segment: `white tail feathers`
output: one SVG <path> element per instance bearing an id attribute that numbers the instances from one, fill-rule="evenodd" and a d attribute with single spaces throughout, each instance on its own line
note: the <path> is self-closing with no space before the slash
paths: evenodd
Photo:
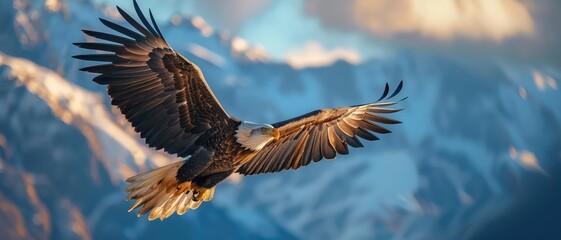
<path id="1" fill-rule="evenodd" d="M 129 192 L 128 199 L 133 199 L 137 201 L 130 207 L 129 212 L 141 206 L 142 206 L 138 213 L 138 217 L 150 211 L 149 220 L 153 220 L 158 218 L 162 220 L 177 212 L 177 214 L 182 215 L 190 209 L 195 209 L 199 207 L 203 201 L 208 201 L 212 200 L 214 193 L 214 187 L 210 189 L 202 188 L 193 185 L 189 182 L 179 183 L 176 177 L 178 169 L 183 165 L 185 161 L 180 161 L 128 178 L 127 180 L 130 184 L 125 191 Z"/>

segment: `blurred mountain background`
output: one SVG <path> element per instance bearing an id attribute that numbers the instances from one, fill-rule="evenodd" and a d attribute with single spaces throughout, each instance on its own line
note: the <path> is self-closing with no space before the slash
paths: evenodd
<path id="1" fill-rule="evenodd" d="M 394 116 L 404 123 L 392 127 L 393 133 L 333 161 L 321 162 L 299 170 L 248 177 L 234 175 L 218 186 L 214 200 L 185 215 L 153 222 L 126 211 L 131 203 L 125 201 L 124 178 L 178 160 L 161 152 L 147 148 L 109 101 L 104 88 L 93 83 L 92 76 L 78 71 L 84 64 L 69 57 L 83 52 L 70 43 L 88 40 L 80 29 L 104 29 L 97 17 L 122 21 L 113 5 L 118 4 L 126 10 L 132 11 L 132 1 L 94 0 L 0 0 L 0 239 L 150 239 L 154 238 L 245 239 L 561 239 L 561 183 L 560 179 L 561 159 L 561 33 L 555 23 L 560 21 L 559 2 L 528 0 L 427 1 L 311 0 L 277 1 L 263 0 L 203 1 L 160 0 L 139 2 L 143 10 L 151 7 L 166 38 L 175 49 L 200 66 L 214 92 L 229 113 L 243 120 L 274 123 L 320 108 L 345 106 L 373 101 L 379 97 L 386 82 L 395 85 L 403 79 L 408 100 L 401 104 L 406 109 Z"/>

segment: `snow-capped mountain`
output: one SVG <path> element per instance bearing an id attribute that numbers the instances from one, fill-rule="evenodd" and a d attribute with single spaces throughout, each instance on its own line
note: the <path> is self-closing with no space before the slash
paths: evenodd
<path id="1" fill-rule="evenodd" d="M 407 51 L 399 52 L 386 58 L 366 61 L 357 65 L 339 61 L 329 66 L 295 69 L 286 64 L 269 60 L 264 50 L 250 46 L 243 40 L 212 29 L 201 18 L 175 17 L 159 26 L 172 46 L 201 67 L 211 87 L 227 111 L 238 118 L 258 122 L 277 122 L 320 108 L 354 105 L 378 99 L 386 82 L 395 85 L 402 79 L 405 83 L 404 94 L 410 98 L 400 104 L 405 110 L 395 115 L 403 124 L 391 127 L 392 134 L 381 136 L 381 141 L 365 143 L 366 149 L 352 149 L 349 156 L 339 156 L 336 161 L 324 161 L 298 170 L 250 177 L 237 177 L 218 186 L 214 200 L 182 217 L 175 216 L 163 222 L 150 222 L 126 211 L 123 179 L 135 173 L 174 161 L 173 157 L 148 149 L 114 108 L 109 107 L 104 88 L 91 83 L 91 75 L 78 72 L 82 64 L 69 57 L 82 52 L 70 43 L 88 40 L 79 29 L 105 29 L 96 19 L 101 17 L 118 19 L 113 6 L 97 6 L 87 1 L 37 1 L 15 0 L 0 2 L 0 84 L 0 228 L 10 239 L 29 238 L 76 238 L 127 239 L 180 236 L 202 238 L 251 239 L 255 238 L 416 239 L 452 238 L 469 230 L 474 223 L 499 212 L 540 181 L 552 176 L 561 158 L 561 96 L 558 89 L 559 72 L 554 69 L 539 69 L 532 66 L 515 66 L 490 60 L 470 61 Z"/>

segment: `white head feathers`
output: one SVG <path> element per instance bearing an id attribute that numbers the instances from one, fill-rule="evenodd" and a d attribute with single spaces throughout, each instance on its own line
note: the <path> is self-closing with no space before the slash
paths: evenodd
<path id="1" fill-rule="evenodd" d="M 258 151 L 262 149 L 266 144 L 275 139 L 275 138 L 271 132 L 275 131 L 274 127 L 268 124 L 258 124 L 250 122 L 243 121 L 239 126 L 236 132 L 235 136 L 237 139 L 236 141 L 246 148 L 254 151 Z"/>

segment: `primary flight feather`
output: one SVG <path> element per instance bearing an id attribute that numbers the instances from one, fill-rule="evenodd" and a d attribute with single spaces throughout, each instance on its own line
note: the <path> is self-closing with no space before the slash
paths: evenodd
<path id="1" fill-rule="evenodd" d="M 246 175 L 277 172 L 289 169 L 295 169 L 323 159 L 333 159 L 338 154 L 344 155 L 349 153 L 349 147 L 364 147 L 359 139 L 379 140 L 375 133 L 384 134 L 391 132 L 379 124 L 395 124 L 400 122 L 381 115 L 400 111 L 389 107 L 401 101 L 390 101 L 402 90 L 402 82 L 390 95 L 388 83 L 379 100 L 373 103 L 340 108 L 317 110 L 292 119 L 272 124 L 259 124 L 239 120 L 227 114 L 209 87 L 199 67 L 172 49 L 165 40 L 150 11 L 150 23 L 134 0 L 134 6 L 140 22 L 118 7 L 118 11 L 135 31 L 104 19 L 100 19 L 103 24 L 114 31 L 114 34 L 83 29 L 85 34 L 109 43 L 93 42 L 74 43 L 77 47 L 107 52 L 73 56 L 78 59 L 106 63 L 80 69 L 84 71 L 99 74 L 92 81 L 106 86 L 112 105 L 116 105 L 149 146 L 187 159 L 128 178 L 128 199 L 136 200 L 129 211 L 139 208 L 138 216 L 150 212 L 149 219 L 165 219 L 175 212 L 182 214 L 191 209 L 196 209 L 201 203 L 212 199 L 216 185 L 235 172 Z"/>

